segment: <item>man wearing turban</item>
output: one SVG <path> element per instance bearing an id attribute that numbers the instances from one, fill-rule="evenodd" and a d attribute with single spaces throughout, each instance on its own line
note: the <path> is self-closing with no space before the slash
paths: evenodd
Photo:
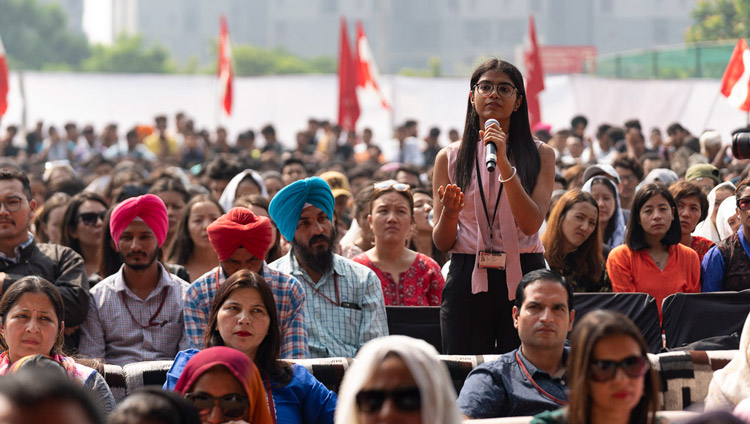
<path id="1" fill-rule="evenodd" d="M 311 357 L 354 357 L 361 346 L 370 340 L 388 334 L 383 295 L 379 280 L 374 272 L 368 268 L 335 254 L 336 232 L 333 224 L 334 212 L 334 198 L 330 187 L 321 177 L 312 177 L 289 184 L 274 196 L 269 209 L 272 218 L 282 234 L 293 245 L 289 253 L 273 263 L 271 267 L 291 275 L 301 281 L 306 293 L 305 318 L 308 334 L 308 343 Z"/>
<path id="2" fill-rule="evenodd" d="M 87 357 L 100 359 L 106 363 L 121 365 L 141 361 L 172 360 L 177 352 L 188 347 L 184 329 L 182 299 L 190 284 L 170 273 L 158 260 L 168 231 L 168 219 L 166 206 L 159 197 L 152 194 L 141 196 L 127 199 L 113 208 L 110 220 L 110 234 L 123 264 L 118 272 L 104 279 L 91 290 L 89 313 L 81 328 L 80 354 Z"/>
<path id="3" fill-rule="evenodd" d="M 267 217 L 257 216 L 248 209 L 240 207 L 234 207 L 207 227 L 208 236 L 221 264 L 195 280 L 188 289 L 184 301 L 185 324 L 190 347 L 202 349 L 204 331 L 208 324 L 211 305 L 220 285 L 231 275 L 240 270 L 250 270 L 263 276 L 272 291 L 277 307 L 282 338 L 280 358 L 295 359 L 308 357 L 308 341 L 304 318 L 305 291 L 297 279 L 289 275 L 270 268 L 262 261 L 273 242 L 271 222 Z"/>

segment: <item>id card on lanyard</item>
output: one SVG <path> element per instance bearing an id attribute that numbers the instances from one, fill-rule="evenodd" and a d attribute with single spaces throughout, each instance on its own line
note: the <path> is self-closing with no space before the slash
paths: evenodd
<path id="1" fill-rule="evenodd" d="M 501 182 L 491 221 L 489 214 L 484 193 L 478 159 L 475 155 L 475 161 L 477 177 L 477 181 L 480 197 L 485 215 L 488 225 L 488 229 L 490 240 L 490 245 L 489 250 L 479 252 L 479 256 L 477 264 L 478 268 L 504 270 L 506 261 L 506 253 L 494 250 L 493 243 L 493 225 L 497 215 L 498 207 L 504 186 Z"/>

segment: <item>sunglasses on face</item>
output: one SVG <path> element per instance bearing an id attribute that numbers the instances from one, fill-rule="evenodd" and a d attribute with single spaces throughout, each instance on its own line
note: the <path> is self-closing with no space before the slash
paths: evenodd
<path id="1" fill-rule="evenodd" d="M 588 375 L 590 380 L 598 382 L 605 382 L 615 378 L 618 368 L 622 368 L 625 374 L 630 378 L 638 378 L 644 376 L 648 368 L 647 359 L 642 356 L 630 356 L 621 361 L 595 360 L 590 363 Z"/>
<path id="2" fill-rule="evenodd" d="M 744 212 L 750 211 L 750 198 L 742 198 L 737 201 L 737 208 Z"/>
<path id="3" fill-rule="evenodd" d="M 83 224 L 90 226 L 96 225 L 97 221 L 100 220 L 103 222 L 106 215 L 106 211 L 103 211 L 99 213 L 90 212 L 79 214 L 78 218 L 80 219 Z"/>
<path id="4" fill-rule="evenodd" d="M 225 417 L 233 419 L 241 417 L 245 412 L 249 403 L 247 397 L 236 393 L 229 394 L 219 397 L 213 397 L 205 393 L 187 393 L 185 397 L 200 413 L 209 412 L 216 404 L 220 408 L 221 412 Z"/>
<path id="5" fill-rule="evenodd" d="M 397 191 L 406 191 L 410 190 L 410 186 L 408 184 L 400 183 L 395 180 L 385 180 L 387 181 L 382 181 L 374 184 L 373 187 L 376 190 L 385 190 L 391 188 L 395 189 Z"/>
<path id="6" fill-rule="evenodd" d="M 382 390 L 362 390 L 356 396 L 356 402 L 360 411 L 364 413 L 377 413 L 382 407 L 386 400 L 390 398 L 393 403 L 399 411 L 408 412 L 417 411 L 421 409 L 421 395 L 418 387 L 409 387 L 396 389 L 390 391 Z"/>

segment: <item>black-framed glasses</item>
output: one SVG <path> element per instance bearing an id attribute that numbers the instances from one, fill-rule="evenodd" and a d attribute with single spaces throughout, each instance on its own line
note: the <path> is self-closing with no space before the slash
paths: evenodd
<path id="1" fill-rule="evenodd" d="M 648 364 L 647 359 L 643 356 L 630 356 L 620 361 L 598 360 L 591 361 L 588 372 L 588 376 L 592 381 L 601 382 L 605 382 L 615 378 L 618 368 L 621 368 L 629 378 L 635 378 L 642 377 L 646 372 L 648 368 Z"/>
<path id="2" fill-rule="evenodd" d="M 185 398 L 200 412 L 205 412 L 209 411 L 217 404 L 225 417 L 233 419 L 241 417 L 245 412 L 249 403 L 247 396 L 234 393 L 229 394 L 219 397 L 213 397 L 205 393 L 200 392 L 196 393 L 189 393 L 185 394 Z"/>
<path id="3" fill-rule="evenodd" d="M 498 95 L 503 98 L 508 98 L 512 96 L 517 89 L 512 85 L 508 83 L 500 83 L 496 85 L 488 82 L 480 82 L 476 84 L 475 83 L 474 87 L 480 95 L 487 97 L 491 95 L 494 90 Z"/>
<path id="4" fill-rule="evenodd" d="M 92 226 L 96 225 L 97 221 L 100 220 L 103 222 L 106 215 L 106 210 L 98 213 L 90 212 L 82 213 L 78 215 L 78 219 L 85 225 Z"/>
<path id="5" fill-rule="evenodd" d="M 405 387 L 388 391 L 384 390 L 362 390 L 356 396 L 356 402 L 360 411 L 364 413 L 376 413 L 381 409 L 386 399 L 390 399 L 397 408 L 404 412 L 413 412 L 421 409 L 421 395 L 418 387 Z"/>
<path id="6" fill-rule="evenodd" d="M 750 198 L 743 198 L 737 200 L 737 208 L 744 212 L 750 211 Z"/>
<path id="7" fill-rule="evenodd" d="M 22 198 L 18 197 L 11 197 L 3 201 L 0 201 L 1 208 L 3 205 L 8 212 L 17 212 L 22 207 L 23 203 Z"/>
<path id="8" fill-rule="evenodd" d="M 390 179 L 392 180 L 387 180 L 375 183 L 372 187 L 376 190 L 385 190 L 391 188 L 395 189 L 397 191 L 406 191 L 410 190 L 410 185 L 403 183 L 399 183 L 398 181 Z"/>

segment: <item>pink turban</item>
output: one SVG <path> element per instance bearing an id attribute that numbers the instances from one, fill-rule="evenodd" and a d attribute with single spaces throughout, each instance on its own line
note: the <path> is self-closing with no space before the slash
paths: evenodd
<path id="1" fill-rule="evenodd" d="M 258 259 L 263 259 L 272 244 L 272 229 L 270 221 L 267 217 L 257 216 L 248 209 L 240 207 L 235 207 L 212 223 L 207 228 L 208 237 L 220 261 L 224 262 L 232 256 L 238 248 L 242 247 Z"/>
<path id="2" fill-rule="evenodd" d="M 127 199 L 116 206 L 111 213 L 110 222 L 110 234 L 115 243 L 117 250 L 119 250 L 119 244 L 120 236 L 124 231 L 136 217 L 140 217 L 154 233 L 160 247 L 166 240 L 168 229 L 168 216 L 166 206 L 160 198 L 152 194 L 147 194 L 142 196 Z"/>

